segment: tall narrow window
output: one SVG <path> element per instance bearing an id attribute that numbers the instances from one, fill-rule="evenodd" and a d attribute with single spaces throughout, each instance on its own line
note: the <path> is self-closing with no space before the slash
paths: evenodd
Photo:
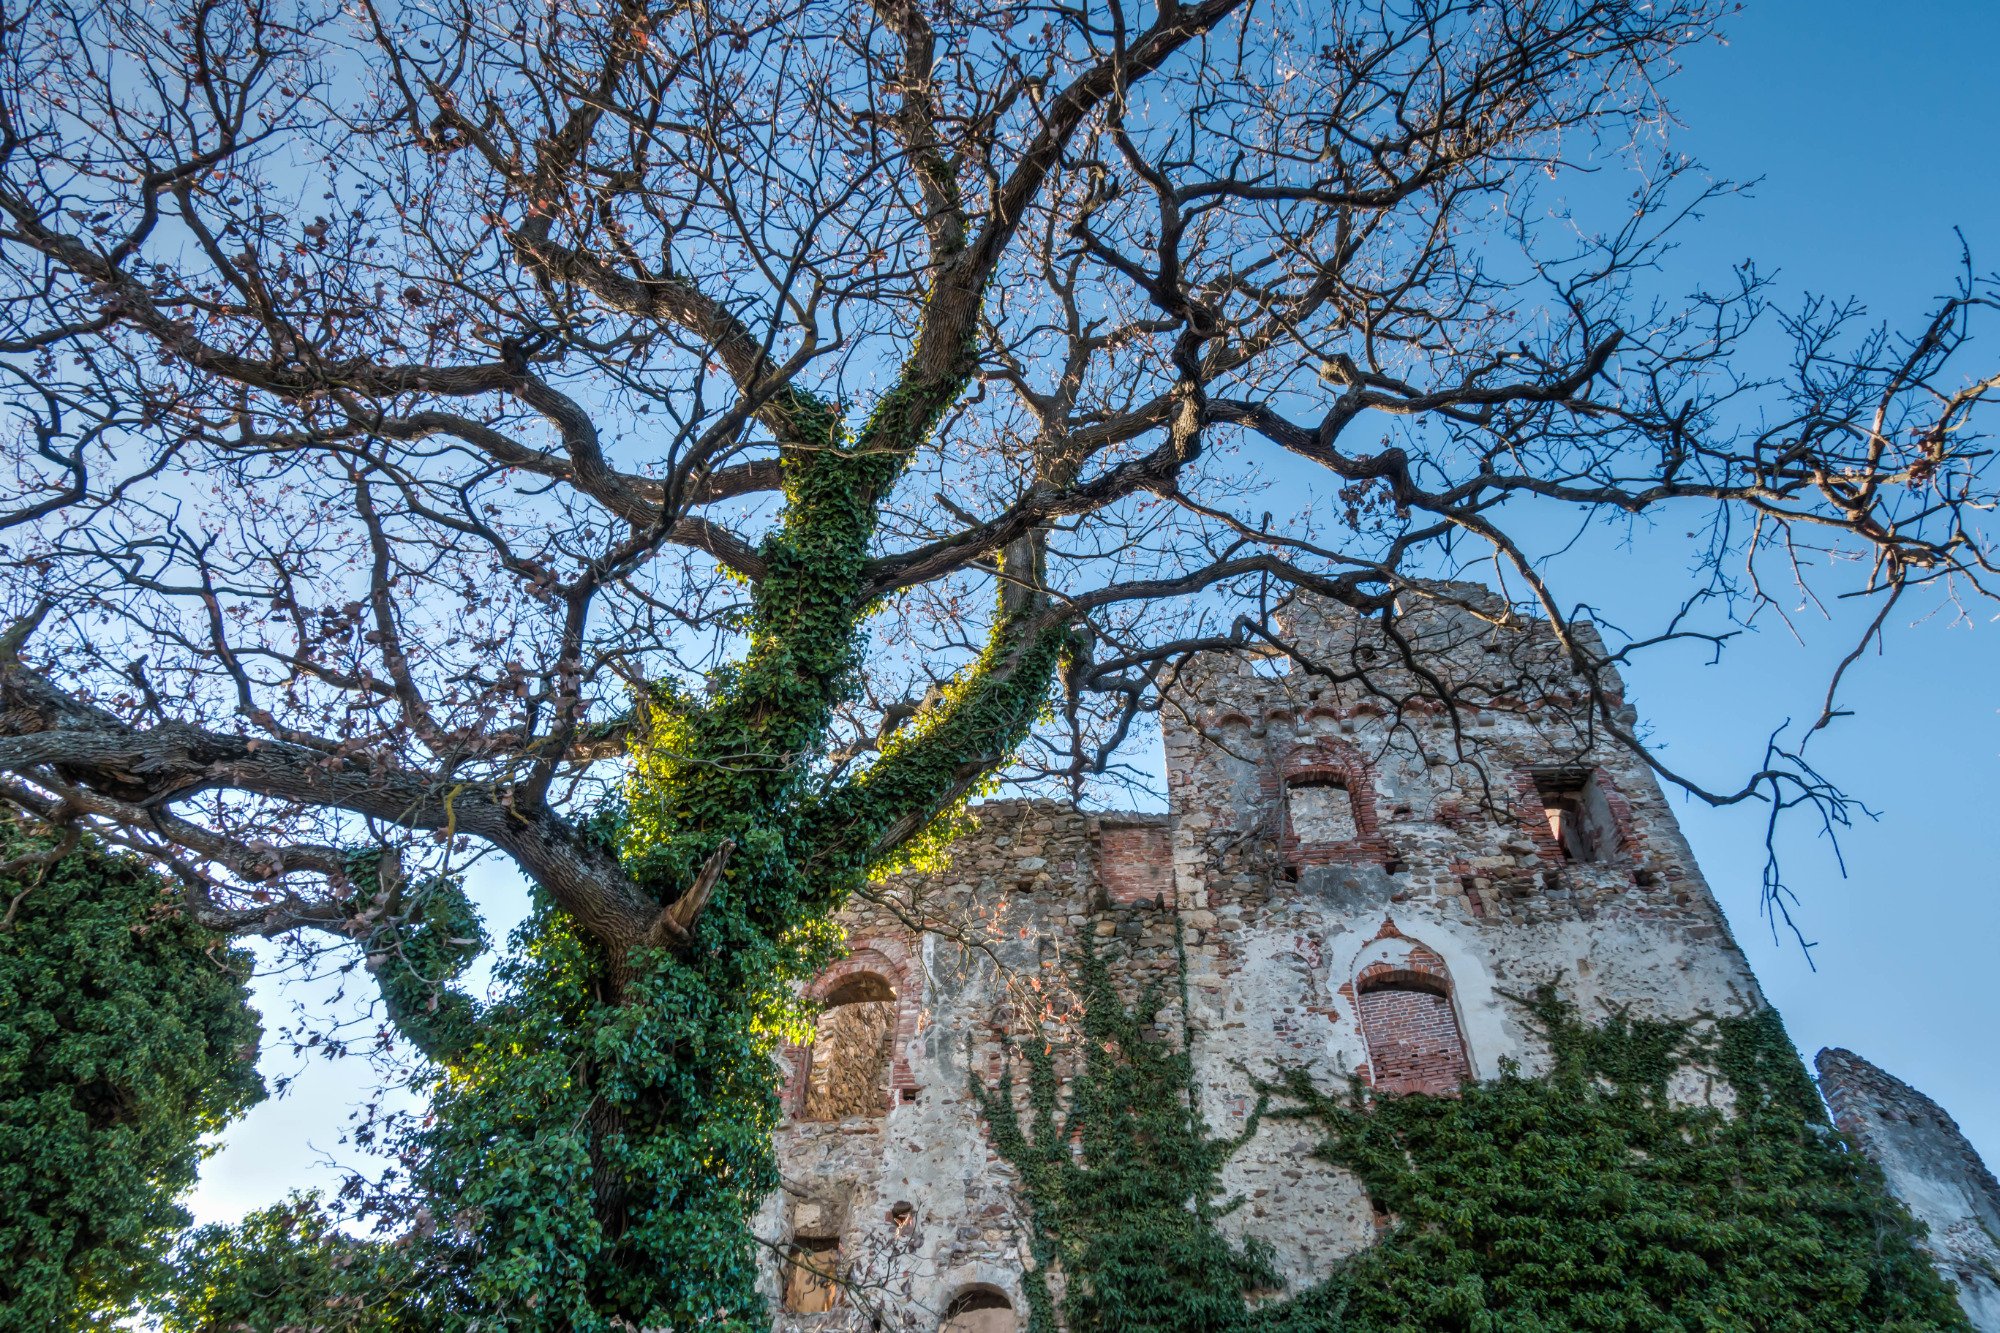
<path id="1" fill-rule="evenodd" d="M 1470 1076 L 1469 1063 L 1451 999 L 1449 981 L 1428 971 L 1378 966 L 1366 970 L 1356 983 L 1358 1006 L 1369 1053 L 1373 1087 L 1382 1092 L 1454 1093 Z"/>
<path id="2" fill-rule="evenodd" d="M 795 1239 L 786 1252 L 782 1304 L 786 1311 L 796 1313 L 822 1313 L 840 1305 L 841 1289 L 838 1283 L 839 1247 L 835 1238 L 802 1236 Z"/>
<path id="3" fill-rule="evenodd" d="M 1539 769 L 1534 776 L 1551 836 L 1568 862 L 1593 863 L 1610 859 L 1619 846 L 1617 828 L 1601 783 L 1593 771 L 1586 769 Z"/>
<path id="4" fill-rule="evenodd" d="M 1287 782 L 1287 806 L 1293 835 L 1303 845 L 1352 842 L 1358 835 L 1353 799 L 1344 781 L 1334 777 L 1302 776 Z"/>
<path id="5" fill-rule="evenodd" d="M 954 1299 L 948 1308 L 939 1333 L 1014 1333 L 1017 1327 L 1017 1318 L 1008 1298 L 998 1290 L 988 1287 L 978 1287 L 962 1293 Z"/>
<path id="6" fill-rule="evenodd" d="M 885 979 L 870 973 L 857 973 L 845 980 L 824 998 L 826 1007 L 818 1021 L 814 1040 L 807 1053 L 808 1067 L 800 1118 L 809 1121 L 828 1121 L 885 1115 L 889 1105 L 890 1071 L 896 1016 L 895 991 Z"/>

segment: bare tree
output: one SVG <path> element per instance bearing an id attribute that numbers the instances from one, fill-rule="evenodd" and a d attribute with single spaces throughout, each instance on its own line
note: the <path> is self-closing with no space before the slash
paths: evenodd
<path id="1" fill-rule="evenodd" d="M 1547 515 L 1697 515 L 1713 592 L 1748 597 L 1831 553 L 1885 617 L 1908 591 L 1986 592 L 1993 485 L 1972 418 L 2000 384 L 1959 364 L 1994 287 L 1969 278 L 1905 341 L 1829 304 L 1793 316 L 1790 375 L 1752 376 L 1735 345 L 1767 311 L 1760 280 L 1673 300 L 1657 276 L 1668 238 L 1719 193 L 1660 141 L 1659 80 L 1715 20 L 1703 0 L 1302 0 L 1029 6 L 934 0 L 500 3 L 50 0 L 0 19 L 0 364 L 9 416 L 4 527 L 14 625 L 0 641 L 0 795 L 31 819 L 88 829 L 171 868 L 200 919 L 230 931 L 372 939 L 416 910 L 401 887 L 481 848 L 512 858 L 586 947 L 598 998 L 751 1029 L 762 993 L 824 953 L 819 923 L 862 878 L 996 773 L 1081 783 L 1117 769 L 1128 730 L 1196 649 L 1288 649 L 1272 610 L 1301 590 L 1396 626 L 1398 596 L 1435 596 L 1423 577 L 1490 558 L 1518 601 L 1566 627 L 1572 609 L 1542 577 Z M 607 1141 L 737 1113 L 715 1104 L 591 1103 L 592 1217 L 605 1240 L 577 1299 L 638 1321 L 730 1306 L 662 1261 Z M 1698 633 L 1682 606 L 1628 645 L 1564 633 L 1574 669 L 1593 681 L 1633 647 Z M 1812 772 L 1780 758 L 1716 801 L 1823 797 Z M 1271 487 L 1305 477 L 1334 497 L 1279 515 Z M 737 1210 L 769 1183 L 753 1165 L 713 1185 Z M 1637 745 L 1602 689 L 1589 724 Z M 1604 229 L 1570 224 L 1572 199 L 1601 200 Z M 1305 664 L 1368 688 L 1367 662 Z M 1418 689 L 1448 690 L 1398 638 Z M 1576 180 L 1620 167 L 1629 197 Z"/>

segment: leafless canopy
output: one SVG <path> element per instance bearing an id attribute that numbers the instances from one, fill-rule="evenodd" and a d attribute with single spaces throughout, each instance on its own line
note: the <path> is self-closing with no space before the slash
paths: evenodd
<path id="1" fill-rule="evenodd" d="M 1088 0 L 1080 5 L 951 0 L 534 1 L 43 0 L 0 18 L 0 524 L 12 628 L 0 642 L 0 795 L 31 819 L 88 827 L 170 865 L 204 915 L 231 930 L 345 929 L 344 849 L 361 841 L 498 848 L 588 922 L 624 929 L 624 877 L 575 827 L 616 767 L 635 683 L 700 677 L 740 648 L 745 588 L 760 579 L 802 388 L 863 420 L 887 387 L 971 348 L 977 370 L 890 495 L 866 576 L 877 599 L 863 694 L 820 767 L 853 769 L 983 647 L 1000 602 L 1078 626 L 1092 650 L 1061 685 L 1065 715 L 1018 760 L 1030 776 L 1115 772 L 1121 738 L 1192 648 L 1279 642 L 1272 606 L 1302 588 L 1389 620 L 1411 580 L 1490 560 L 1516 598 L 1565 616 L 1537 561 L 1560 522 L 1668 511 L 1736 593 L 1834 552 L 1884 611 L 1912 587 L 1985 588 L 1991 481 L 1972 415 L 1997 389 L 1958 364 L 1994 289 L 1969 278 L 1909 340 L 1868 332 L 1830 304 L 1796 315 L 1789 375 L 1752 377 L 1734 351 L 1764 305 L 1754 273 L 1687 300 L 1667 295 L 1662 241 L 1718 194 L 1663 147 L 1659 87 L 1679 49 L 1712 33 L 1707 0 Z"/>

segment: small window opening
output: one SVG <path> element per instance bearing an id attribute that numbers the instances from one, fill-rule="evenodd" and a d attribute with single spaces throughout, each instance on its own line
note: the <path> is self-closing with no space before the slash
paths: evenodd
<path id="1" fill-rule="evenodd" d="M 1551 836 L 1561 850 L 1565 862 L 1592 863 L 1608 860 L 1618 847 L 1617 829 L 1602 787 L 1593 771 L 1581 769 L 1539 770 L 1534 776 Z"/>
<path id="2" fill-rule="evenodd" d="M 809 1121 L 834 1121 L 857 1117 L 881 1117 L 890 1106 L 890 1074 L 896 1013 L 895 992 L 886 980 L 874 974 L 860 973 L 842 980 L 828 995 L 807 1055 L 807 1074 L 800 1118 Z"/>
<path id="3" fill-rule="evenodd" d="M 1287 784 L 1288 811 L 1294 836 L 1303 844 L 1351 842 L 1359 836 L 1353 801 L 1345 783 L 1336 777 L 1298 778 Z"/>
<path id="4" fill-rule="evenodd" d="M 1253 652 L 1248 659 L 1254 675 L 1265 678 L 1285 678 L 1291 673 L 1292 657 L 1281 649 L 1271 648 L 1262 652 Z"/>
<path id="5" fill-rule="evenodd" d="M 838 1307 L 841 1302 L 841 1288 L 838 1281 L 839 1249 L 837 1239 L 801 1236 L 793 1241 L 786 1258 L 782 1308 L 792 1313 L 822 1313 Z"/>
<path id="6" fill-rule="evenodd" d="M 962 1293 L 950 1303 L 940 1333 L 1013 1333 L 1017 1326 L 1015 1313 L 1008 1298 L 998 1290 L 983 1286 Z"/>

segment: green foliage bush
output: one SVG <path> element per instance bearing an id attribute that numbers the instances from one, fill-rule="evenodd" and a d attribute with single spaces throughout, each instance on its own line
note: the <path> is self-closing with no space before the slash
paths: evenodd
<path id="1" fill-rule="evenodd" d="M 1581 1021 L 1549 986 L 1525 1001 L 1554 1053 L 1551 1072 L 1532 1079 L 1512 1070 L 1457 1097 L 1322 1095 L 1294 1070 L 1280 1084 L 1295 1110 L 1326 1129 L 1320 1155 L 1357 1173 L 1368 1192 L 1398 1220 L 1383 1244 L 1354 1258 L 1320 1291 L 1254 1321 L 1259 1330 L 1449 1330 L 1769 1330 L 1777 1333 L 1968 1328 L 1954 1298 L 1912 1244 L 1920 1233 L 1867 1161 L 1838 1141 L 1773 1010 L 1697 1026 L 1617 1016 L 1597 1026 Z M 1669 1098 L 1669 1080 L 1682 1070 L 1713 1070 L 1735 1095 L 1731 1113 Z"/>
<path id="2" fill-rule="evenodd" d="M 1919 1229 L 1886 1192 L 1877 1170 L 1835 1136 L 1774 1011 L 1701 1023 L 1652 1022 L 1617 1013 L 1601 1024 L 1585 1023 L 1549 984 L 1520 1002 L 1549 1044 L 1552 1068 L 1533 1078 L 1513 1069 L 1453 1096 L 1377 1096 L 1359 1083 L 1330 1094 L 1294 1068 L 1267 1085 L 1242 1139 L 1213 1139 L 1199 1121 L 1187 1049 L 1144 1026 L 1157 994 L 1126 1010 L 1096 957 L 1085 954 L 1079 1074 L 1061 1111 L 1050 1049 L 1030 1046 L 1029 1131 L 1024 1132 L 1009 1077 L 990 1090 L 975 1086 L 1001 1154 L 1021 1170 L 1038 1264 L 1028 1281 L 1034 1328 L 1052 1330 L 1051 1260 L 1067 1279 L 1060 1315 L 1069 1330 L 1239 1330 L 1243 1333 L 1567 1333 L 1571 1330 L 1779 1333 L 1969 1329 L 1949 1290 L 1913 1245 Z M 1317 1155 L 1352 1172 L 1394 1221 L 1380 1243 L 1347 1259 L 1312 1290 L 1256 1304 L 1248 1293 L 1270 1277 L 1261 1255 L 1232 1250 L 1219 1233 L 1221 1165 L 1266 1115 L 1304 1120 L 1325 1131 Z M 1734 1100 L 1730 1112 L 1671 1099 L 1669 1082 L 1684 1072 L 1717 1077 Z"/>
<path id="3" fill-rule="evenodd" d="M 430 1328 L 579 1329 L 615 1328 L 615 1311 L 648 1310 L 650 1327 L 748 1327 L 757 1313 L 746 1223 L 748 1215 L 776 1183 L 769 1140 L 778 1105 L 768 1076 L 772 1038 L 755 1030 L 752 1013 L 723 1008 L 689 980 L 688 969 L 662 951 L 636 961 L 619 995 L 606 988 L 607 961 L 565 916 L 544 907 L 523 927 L 501 972 L 502 996 L 481 1014 L 473 1043 L 441 1067 L 431 1087 L 432 1115 L 399 1146 L 414 1165 L 417 1194 L 438 1212 L 439 1232 L 417 1248 Z"/>
<path id="4" fill-rule="evenodd" d="M 423 1326 L 412 1315 L 411 1277 L 405 1253 L 398 1247 L 353 1239 L 334 1229 L 316 1196 L 304 1194 L 272 1208 L 252 1213 L 236 1226 L 207 1226 L 190 1233 L 180 1248 L 169 1285 L 149 1307 L 162 1333 L 270 1333 L 279 1329 L 308 1333 L 398 1333 Z"/>
<path id="5" fill-rule="evenodd" d="M 462 1050 L 474 1039 L 476 1004 L 453 984 L 486 949 L 489 942 L 479 916 L 457 877 L 428 881 L 418 886 L 411 901 L 376 927 L 366 943 L 366 954 L 391 1021 L 416 1047 L 435 1060 L 446 1060 Z M 380 853 L 352 857 L 350 878 L 361 901 L 373 901 L 378 888 L 376 870 Z"/>
<path id="6" fill-rule="evenodd" d="M 0 1332 L 107 1329 L 166 1278 L 165 1253 L 190 1218 L 173 1201 L 194 1182 L 203 1139 L 264 1095 L 253 1063 L 260 1031 L 244 990 L 250 961 L 186 917 L 157 875 L 86 841 L 45 869 L 33 867 L 0 884 L 0 906 L 18 897 L 11 924 L 0 930 Z M 15 858 L 38 845 L 10 827 L 0 832 L 0 857 Z"/>

